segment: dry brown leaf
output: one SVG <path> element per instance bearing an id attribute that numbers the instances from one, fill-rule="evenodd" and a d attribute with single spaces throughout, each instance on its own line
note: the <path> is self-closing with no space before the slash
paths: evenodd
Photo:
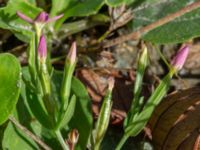
<path id="1" fill-rule="evenodd" d="M 161 103 L 156 109 L 149 122 L 149 125 L 152 131 L 152 136 L 153 142 L 155 146 L 155 149 L 160 150 L 174 150 L 178 149 L 182 150 L 183 146 L 185 150 L 197 150 L 199 146 L 199 142 L 200 114 L 200 87 L 195 87 L 197 88 L 193 88 L 177 92 L 170 95 L 161 102 Z"/>

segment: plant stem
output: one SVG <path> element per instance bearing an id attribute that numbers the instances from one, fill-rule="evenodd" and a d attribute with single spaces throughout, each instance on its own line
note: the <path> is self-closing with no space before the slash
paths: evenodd
<path id="1" fill-rule="evenodd" d="M 130 137 L 124 134 L 122 138 L 117 146 L 115 150 L 121 150 L 122 146 L 124 145 L 126 141 L 126 140 Z"/>
<path id="2" fill-rule="evenodd" d="M 107 30 L 98 40 L 98 42 L 102 42 L 111 32 L 111 30 Z"/>
<path id="3" fill-rule="evenodd" d="M 101 141 L 100 141 L 96 143 L 95 142 L 94 149 L 95 150 L 99 150 L 100 148 Z"/>
<path id="4" fill-rule="evenodd" d="M 67 144 L 65 142 L 61 134 L 60 130 L 58 130 L 54 133 L 56 134 L 57 138 L 61 145 L 63 149 L 64 150 L 69 150 L 69 148 Z"/>

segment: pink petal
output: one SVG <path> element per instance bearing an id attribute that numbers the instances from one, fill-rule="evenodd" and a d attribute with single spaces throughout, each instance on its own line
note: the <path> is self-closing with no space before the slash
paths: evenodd
<path id="1" fill-rule="evenodd" d="M 33 20 L 24 14 L 18 11 L 17 10 L 17 14 L 16 12 L 17 16 L 18 16 L 25 21 L 31 24 L 34 22 Z"/>
<path id="2" fill-rule="evenodd" d="M 62 16 L 63 18 L 63 14 L 56 16 L 48 19 L 46 22 L 46 23 L 53 22 L 61 18 Z"/>
<path id="3" fill-rule="evenodd" d="M 34 20 L 35 22 L 39 22 L 46 23 L 47 20 L 48 22 L 49 16 L 46 12 L 42 11 L 44 12 L 40 12 Z"/>

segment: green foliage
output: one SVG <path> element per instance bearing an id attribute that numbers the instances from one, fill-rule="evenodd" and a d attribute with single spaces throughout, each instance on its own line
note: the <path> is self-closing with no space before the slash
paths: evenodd
<path id="1" fill-rule="evenodd" d="M 143 97 L 141 97 L 141 92 L 143 84 L 143 79 L 145 72 L 146 68 L 148 65 L 148 52 L 146 46 L 145 46 L 142 51 L 140 55 L 139 56 L 137 69 L 136 73 L 136 77 L 134 86 L 133 95 L 134 93 L 134 98 L 132 102 L 130 110 L 128 114 L 128 115 L 125 120 L 124 124 L 125 128 L 130 121 L 131 123 L 134 118 L 141 110 L 143 103 Z"/>
<path id="2" fill-rule="evenodd" d="M 16 150 L 20 150 L 24 149 L 31 150 L 35 150 L 39 148 L 35 142 L 23 132 L 19 129 L 15 127 L 15 125 L 10 122 L 9 122 L 5 131 L 4 134 L 2 143 L 3 149 Z M 15 118 L 18 118 L 17 121 L 24 125 L 31 130 L 37 134 L 41 132 L 41 126 L 35 119 L 34 121 L 30 113 L 22 99 L 19 99 L 18 103 L 13 116 L 15 116 Z M 24 117 L 21 117 L 22 116 Z"/>
<path id="3" fill-rule="evenodd" d="M 49 129 L 45 128 L 36 118 L 34 113 L 32 113 L 32 108 L 30 108 L 28 103 L 24 97 L 24 88 L 22 88 L 22 90 L 21 95 L 17 104 L 16 110 L 15 110 L 13 115 L 14 117 L 20 124 L 24 126 L 30 131 L 34 134 L 38 136 L 44 142 L 48 145 L 53 149 L 61 149 L 61 148 L 58 142 L 55 138 L 56 138 L 54 134 L 55 133 L 50 132 Z M 33 150 L 39 149 L 39 147 L 27 134 L 23 132 L 13 124 L 9 123 L 4 133 L 3 140 L 3 149 L 9 148 L 7 149 L 12 150 L 20 150 L 25 149 L 29 150 L 35 149 Z M 27 67 L 26 69 L 24 68 L 23 70 L 27 70 Z M 42 119 L 45 121 L 45 118 Z M 35 98 L 33 101 L 34 102 Z M 37 105 L 33 106 L 34 107 Z"/>
<path id="4" fill-rule="evenodd" d="M 187 40 L 192 38 L 197 37 L 200 35 L 200 30 L 198 26 L 200 22 L 199 19 L 200 13 L 200 9 L 197 9 L 174 20 L 164 25 L 153 30 L 146 34 L 142 37 L 144 40 L 149 41 L 155 43 L 176 43 L 183 42 Z M 193 2 L 195 2 L 195 0 L 182 0 L 181 2 L 178 0 L 172 0 L 170 1 L 160 1 L 152 3 L 149 4 L 145 7 L 140 6 L 140 8 L 134 8 L 136 9 L 132 11 L 134 16 L 132 23 L 132 29 L 135 30 L 141 27 L 149 24 L 161 18 L 166 16 L 179 10 L 185 6 Z"/>
<path id="5" fill-rule="evenodd" d="M 80 150 L 85 149 L 90 135 L 92 130 L 93 122 L 93 120 L 91 108 L 91 101 L 87 92 L 87 91 L 84 86 L 78 79 L 74 78 L 73 77 L 72 84 L 72 91 L 77 97 L 77 99 L 75 111 L 72 119 L 69 124 L 69 127 L 72 128 L 76 128 L 78 131 L 80 135 L 79 136 L 79 140 L 76 146 L 76 148 Z"/>
<path id="6" fill-rule="evenodd" d="M 81 0 L 73 1 L 75 0 L 70 0 L 70 2 L 66 5 L 62 5 L 66 7 L 61 9 L 63 9 L 63 11 L 61 13 L 60 10 L 59 8 L 58 11 L 56 5 L 54 6 L 53 5 L 52 12 L 50 12 L 54 14 L 63 13 L 64 13 L 64 15 L 61 19 L 57 21 L 56 25 L 56 29 L 59 29 L 61 25 L 64 21 L 70 17 L 79 16 L 77 17 L 84 16 L 88 16 L 94 14 L 96 14 L 100 8 L 101 8 L 104 3 L 104 1 L 102 0 Z M 57 2 L 56 4 L 58 4 L 58 2 Z M 66 0 L 61 0 L 64 1 Z M 53 8 L 55 7 L 55 9 Z M 60 0 L 59 2 L 60 3 Z"/>
<path id="7" fill-rule="evenodd" d="M 24 102 L 28 104 L 27 106 L 30 106 L 27 109 L 31 111 L 31 112 L 44 127 L 49 128 L 47 129 L 53 128 L 48 117 L 47 113 L 43 104 L 42 103 L 42 99 L 38 94 L 36 90 L 35 92 L 31 86 L 30 87 L 31 83 L 31 78 L 27 67 L 23 67 L 22 71 L 24 80 L 22 80 L 26 82 L 24 83 L 23 84 L 21 94 Z"/>
<path id="8" fill-rule="evenodd" d="M 132 122 L 129 122 L 129 124 L 125 129 L 125 135 L 131 136 L 135 136 L 143 129 L 150 118 L 153 112 L 156 107 L 161 101 L 166 94 L 169 88 L 170 84 L 170 83 L 172 76 L 171 72 L 170 71 L 160 83 L 156 89 L 152 94 L 150 98 L 148 100 L 143 109 L 141 113 L 140 113 L 134 118 Z"/>
<path id="9" fill-rule="evenodd" d="M 74 94 L 71 98 L 70 102 L 67 109 L 64 113 L 63 118 L 59 124 L 58 123 L 58 128 L 62 128 L 66 126 L 68 124 L 72 117 L 73 117 L 76 106 L 76 97 Z"/>
<path id="10" fill-rule="evenodd" d="M 1 102 L 0 109 L 0 115 L 1 113 L 0 120 L 0 124 L 4 123 L 8 118 L 9 116 L 13 111 L 15 107 L 19 96 L 21 84 L 21 68 L 19 62 L 13 55 L 4 53 L 0 55 L 0 97 L 0 104 Z"/>
<path id="11" fill-rule="evenodd" d="M 72 94 L 76 95 L 76 105 L 72 103 L 72 106 L 75 106 L 75 108 L 73 115 L 67 115 L 65 119 L 66 119 L 68 123 L 69 119 L 70 121 L 68 125 L 69 126 L 65 125 L 65 127 L 67 130 L 67 132 L 69 128 L 72 129 L 77 129 L 79 133 L 79 138 L 76 148 L 81 150 L 86 148 L 87 143 L 92 130 L 93 121 L 91 109 L 91 101 L 87 92 L 87 91 L 82 83 L 76 78 L 72 78 L 72 84 L 71 86 Z M 54 86 L 56 89 L 56 91 L 60 91 L 61 84 L 63 75 L 63 73 L 55 70 L 54 72 L 53 79 Z M 70 109 L 74 109 L 74 108 L 70 108 Z M 71 103 L 71 102 L 72 101 L 68 102 Z M 71 117 L 71 121 L 70 119 Z"/>
<path id="12" fill-rule="evenodd" d="M 0 9 L 0 28 L 2 28 L 7 29 L 11 31 L 21 40 L 27 42 L 30 40 L 32 32 L 31 25 L 22 20 L 16 15 L 16 11 L 20 11 L 24 13 L 31 18 L 33 18 L 38 14 L 41 9 L 38 8 L 27 1 L 21 0 L 10 0 L 7 5 L 7 6 Z"/>
<path id="13" fill-rule="evenodd" d="M 34 116 L 32 112 L 28 106 L 27 102 L 21 97 L 18 102 L 16 109 L 14 112 L 14 115 L 13 115 L 18 122 L 24 126 L 30 131 L 34 134 L 38 136 L 43 141 L 53 149 L 60 149 L 59 143 L 55 140 L 55 136 L 42 126 Z M 28 136 L 13 124 L 10 122 L 7 127 L 4 133 L 3 139 L 2 143 L 3 149 L 16 150 L 23 150 L 21 149 L 34 150 L 39 149 L 39 146 Z"/>
<path id="14" fill-rule="evenodd" d="M 12 123 L 9 123 L 4 133 L 3 145 L 3 149 L 16 150 L 20 150 L 25 149 L 30 150 L 34 150 L 38 149 L 38 146 L 28 137 L 21 131 L 15 127 Z"/>
<path id="15" fill-rule="evenodd" d="M 169 72 L 160 83 L 147 101 L 140 113 L 139 110 L 133 116 L 131 120 L 130 119 L 127 125 L 125 123 L 125 132 L 116 149 L 116 150 L 120 150 L 121 148 L 129 137 L 138 135 L 140 133 L 147 123 L 156 107 L 161 101 L 165 95 L 166 95 L 170 85 L 170 82 L 174 72 L 171 69 Z M 130 115 L 132 115 L 133 112 L 130 112 Z"/>

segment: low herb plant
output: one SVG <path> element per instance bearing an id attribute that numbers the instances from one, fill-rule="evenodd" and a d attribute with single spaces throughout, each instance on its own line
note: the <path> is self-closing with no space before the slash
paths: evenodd
<path id="1" fill-rule="evenodd" d="M 75 41 L 72 45 L 65 60 L 64 71 L 59 71 L 54 69 L 51 63 L 50 50 L 46 39 L 48 39 L 50 27 L 59 28 L 66 18 L 70 16 L 70 13 L 76 13 L 73 9 L 69 12 L 56 16 L 60 10 L 57 10 L 55 6 L 60 5 L 58 1 L 54 0 L 51 12 L 51 18 L 46 12 L 42 11 L 33 19 L 24 14 L 20 9 L 17 11 L 18 21 L 20 24 L 22 20 L 29 25 L 31 32 L 27 32 L 25 29 L 9 28 L 4 25 L 0 24 L 6 28 L 12 30 L 16 36 L 24 41 L 29 42 L 29 46 L 27 51 L 28 61 L 28 66 L 22 68 L 19 62 L 13 55 L 5 53 L 0 55 L 0 86 L 0 94 L 1 100 L 0 113 L 1 111 L 0 123 L 4 129 L 4 134 L 2 138 L 2 145 L 3 149 L 15 149 L 19 147 L 22 149 L 38 149 L 41 147 L 44 149 L 59 149 L 68 150 L 79 149 L 83 150 L 88 148 L 89 149 L 99 150 L 109 124 L 110 116 L 112 105 L 112 91 L 114 84 L 114 78 L 108 79 L 108 89 L 103 101 L 98 119 L 93 127 L 93 122 L 91 108 L 91 101 L 83 84 L 73 75 L 76 66 L 77 58 L 76 54 L 77 52 Z M 169 66 L 169 73 L 165 76 L 146 102 L 141 94 L 142 84 L 144 73 L 148 63 L 148 53 L 147 48 L 143 48 L 138 60 L 137 70 L 135 84 L 133 92 L 134 96 L 132 104 L 124 123 L 124 132 L 123 136 L 116 147 L 117 150 L 120 150 L 129 137 L 138 135 L 144 128 L 156 107 L 167 93 L 172 78 L 182 67 L 188 54 L 189 48 L 186 45 L 179 50 L 177 55 Z M 93 3 L 99 7 L 103 5 L 102 1 Z M 14 4 L 12 0 L 6 8 L 8 9 Z M 23 10 L 32 7 L 26 4 L 27 7 L 23 7 Z M 112 5 L 112 1 L 107 1 L 108 5 Z M 9 119 L 13 124 L 5 122 Z M 36 8 L 36 12 L 41 11 Z M 13 25 L 11 23 L 9 27 Z"/>
<path id="2" fill-rule="evenodd" d="M 9 64 L 9 59 L 13 60 L 13 67 L 16 67 L 11 75 L 13 74 L 17 77 L 11 79 L 13 82 L 17 79 L 15 87 L 18 90 L 13 91 L 15 96 L 14 100 L 11 100 L 12 95 L 7 97 L 4 95 L 5 100 L 13 102 L 11 111 L 13 110 L 20 94 L 19 107 L 15 112 L 13 116 L 8 115 L 12 112 L 5 113 L 5 117 L 1 124 L 5 122 L 9 116 L 9 119 L 21 130 L 25 132 L 23 134 L 27 140 L 35 141 L 38 145 L 31 145 L 27 144 L 28 149 L 37 148 L 40 146 L 44 149 L 62 149 L 66 150 L 81 149 L 86 149 L 88 142 L 91 141 L 91 149 L 99 149 L 109 123 L 110 114 L 112 105 L 112 91 L 114 84 L 114 79 L 110 78 L 108 81 L 108 90 L 102 105 L 99 118 L 96 124 L 95 129 L 92 133 L 93 122 L 91 108 L 91 101 L 83 84 L 78 79 L 73 76 L 77 60 L 76 54 L 77 52 L 75 41 L 71 47 L 66 58 L 63 73 L 54 69 L 50 62 L 49 52 L 47 46 L 46 36 L 44 32 L 45 27 L 51 22 L 61 18 L 61 15 L 51 18 L 49 18 L 48 14 L 44 12 L 39 13 L 35 19 L 32 19 L 20 12 L 16 12 L 18 16 L 32 25 L 33 32 L 27 52 L 28 60 L 28 66 L 21 68 L 19 63 L 14 56 L 7 54 L 1 54 L 4 59 L 5 66 Z M 25 115 L 30 119 L 25 118 L 26 127 L 31 126 L 30 118 L 35 118 L 38 125 L 33 125 L 27 129 L 22 126 L 16 119 L 20 120 L 22 114 L 29 112 Z M 4 141 L 3 146 L 5 148 L 12 149 L 12 147 L 9 143 L 9 141 Z M 8 126 L 5 132 L 15 132 Z M 9 84 L 9 78 L 6 78 L 5 84 Z M 47 139 L 47 143 L 45 143 L 39 138 Z M 8 70 L 3 65 L 1 67 L 4 71 Z M 43 131 L 37 131 L 37 126 Z M 54 140 L 55 146 L 49 140 Z M 22 108 L 27 110 L 22 110 Z"/>

